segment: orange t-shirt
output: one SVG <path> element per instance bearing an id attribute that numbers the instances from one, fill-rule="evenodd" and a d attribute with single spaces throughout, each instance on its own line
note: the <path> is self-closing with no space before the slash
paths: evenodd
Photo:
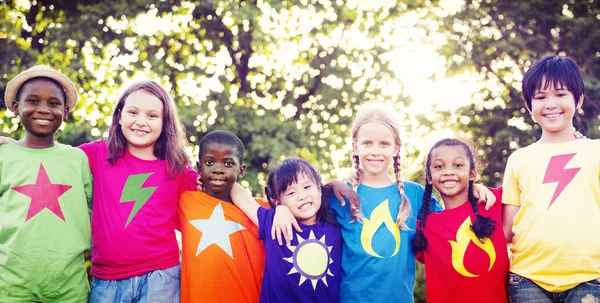
<path id="1" fill-rule="evenodd" d="M 181 194 L 178 212 L 182 235 L 181 297 L 181 302 L 258 302 L 264 268 L 265 256 L 262 241 L 258 241 L 258 228 L 241 210 L 231 203 L 225 202 L 201 192 L 188 191 Z M 260 204 L 265 205 L 265 201 L 257 200 Z"/>

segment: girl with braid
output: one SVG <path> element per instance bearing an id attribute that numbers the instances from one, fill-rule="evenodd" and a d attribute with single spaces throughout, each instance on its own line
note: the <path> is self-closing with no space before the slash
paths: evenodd
<path id="1" fill-rule="evenodd" d="M 415 279 L 415 260 L 410 244 L 416 229 L 416 218 L 423 201 L 424 188 L 419 184 L 401 179 L 401 156 L 400 122 L 393 106 L 389 103 L 369 102 L 361 106 L 355 118 L 352 129 L 352 143 L 354 172 L 347 181 L 356 191 L 360 200 L 360 205 L 354 208 L 349 202 L 344 205 L 330 199 L 330 212 L 341 226 L 343 242 L 342 251 L 342 280 L 340 288 L 340 302 L 413 302 L 413 291 Z M 441 211 L 441 205 L 428 193 L 429 202 L 428 208 L 434 211 Z M 485 187 L 478 185 L 476 195 L 483 197 L 489 192 Z M 393 175 L 388 174 L 389 165 L 393 166 Z"/>
<path id="2" fill-rule="evenodd" d="M 355 302 L 360 303 L 393 302 L 412 303 L 415 278 L 415 258 L 410 245 L 416 229 L 416 218 L 423 202 L 424 188 L 419 184 L 401 179 L 400 149 L 402 144 L 400 138 L 400 122 L 392 105 L 388 103 L 376 102 L 368 102 L 361 106 L 354 120 L 352 130 L 352 143 L 354 172 L 347 182 L 357 193 L 360 203 L 339 203 L 336 198 L 329 198 L 329 211 L 341 227 L 343 243 L 341 269 L 340 302 L 345 303 Z M 484 197 L 491 203 L 496 202 L 488 188 L 478 185 L 474 187 L 476 197 Z M 277 215 L 282 218 L 290 216 L 285 207 L 279 206 L 274 222 L 278 221 Z M 435 198 L 430 196 L 430 210 L 441 211 L 441 207 Z M 393 175 L 389 175 L 388 168 L 393 165 Z"/>
<path id="3" fill-rule="evenodd" d="M 463 142 L 456 139 L 443 139 L 434 144 L 427 156 L 425 169 L 427 182 L 421 210 L 418 215 L 417 232 L 412 242 L 413 251 L 419 261 L 426 265 L 426 292 L 427 302 L 478 302 L 507 303 L 506 286 L 509 263 L 504 233 L 501 227 L 502 217 L 502 203 L 497 203 L 488 210 L 477 204 L 477 200 L 473 195 L 473 183 L 477 174 L 473 151 Z M 434 213 L 430 207 L 431 192 L 433 187 L 438 191 L 446 207 L 442 212 Z M 502 189 L 491 189 L 497 200 L 501 201 Z"/>

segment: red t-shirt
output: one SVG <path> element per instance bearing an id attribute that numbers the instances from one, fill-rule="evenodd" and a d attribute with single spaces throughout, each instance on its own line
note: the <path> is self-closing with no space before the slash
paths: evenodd
<path id="1" fill-rule="evenodd" d="M 425 235 L 428 241 L 428 248 L 422 253 L 426 274 L 426 295 L 428 303 L 447 302 L 457 302 L 466 303 L 470 302 L 507 303 L 506 284 L 509 263 L 508 254 L 502 226 L 502 205 L 501 201 L 502 189 L 491 189 L 495 195 L 497 200 L 493 207 L 486 212 L 484 204 L 478 204 L 478 210 L 481 215 L 492 218 L 497 224 L 492 236 L 482 244 L 470 229 L 471 223 L 475 221 L 476 216 L 468 201 L 457 208 L 445 210 L 439 213 L 432 213 L 428 216 L 424 230 Z"/>
<path id="2" fill-rule="evenodd" d="M 181 194 L 178 212 L 182 235 L 181 299 L 181 303 L 192 302 L 238 302 L 243 303 L 258 302 L 265 261 L 265 255 L 262 241 L 258 240 L 258 227 L 237 207 L 231 203 L 222 201 L 203 192 L 188 191 Z"/>

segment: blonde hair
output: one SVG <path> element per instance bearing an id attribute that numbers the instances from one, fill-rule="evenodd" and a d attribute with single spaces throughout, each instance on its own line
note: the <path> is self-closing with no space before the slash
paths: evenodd
<path id="1" fill-rule="evenodd" d="M 393 134 L 395 144 L 398 148 L 398 152 L 393 158 L 393 166 L 396 183 L 401 197 L 401 201 L 396 222 L 397 226 L 402 230 L 408 230 L 410 229 L 406 223 L 411 211 L 410 203 L 404 192 L 404 185 L 400 176 L 401 170 L 400 157 L 401 159 L 400 149 L 402 145 L 400 134 L 400 122 L 397 116 L 396 111 L 391 103 L 383 102 L 372 102 L 363 103 L 358 111 L 353 122 L 351 134 L 353 142 L 356 143 L 358 133 L 362 126 L 370 122 L 380 123 L 387 127 Z M 351 184 L 355 190 L 362 181 L 363 173 L 358 155 L 353 154 L 353 159 L 354 167 L 352 175 L 346 181 Z M 351 216 L 355 222 L 361 219 L 360 207 L 351 210 Z"/>

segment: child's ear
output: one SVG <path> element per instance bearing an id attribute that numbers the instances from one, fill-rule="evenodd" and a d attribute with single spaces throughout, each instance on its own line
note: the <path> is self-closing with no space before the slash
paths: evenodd
<path id="1" fill-rule="evenodd" d="M 63 122 L 64 121 L 66 121 L 69 115 L 70 111 L 69 105 L 68 107 L 67 104 L 64 108 Z"/>
<path id="2" fill-rule="evenodd" d="M 239 171 L 238 178 L 242 178 L 245 174 L 246 169 L 246 165 L 245 164 L 241 164 L 240 167 Z"/>
<path id="3" fill-rule="evenodd" d="M 355 155 L 357 155 L 358 154 L 357 147 L 355 142 L 353 142 L 352 145 L 352 150 L 354 154 Z"/>
<path id="4" fill-rule="evenodd" d="M 431 176 L 426 176 L 426 180 L 428 184 L 432 184 L 432 180 Z"/>
<path id="5" fill-rule="evenodd" d="M 474 169 L 472 169 L 469 175 L 469 180 L 471 181 L 475 181 L 477 177 L 477 171 Z"/>
<path id="6" fill-rule="evenodd" d="M 11 109 L 15 115 L 18 115 L 18 112 L 19 102 L 20 104 L 19 100 L 15 100 L 12 104 Z"/>
<path id="7" fill-rule="evenodd" d="M 583 103 L 584 99 L 584 95 L 582 94 L 579 99 L 577 103 L 576 110 L 579 110 L 581 107 Z"/>

